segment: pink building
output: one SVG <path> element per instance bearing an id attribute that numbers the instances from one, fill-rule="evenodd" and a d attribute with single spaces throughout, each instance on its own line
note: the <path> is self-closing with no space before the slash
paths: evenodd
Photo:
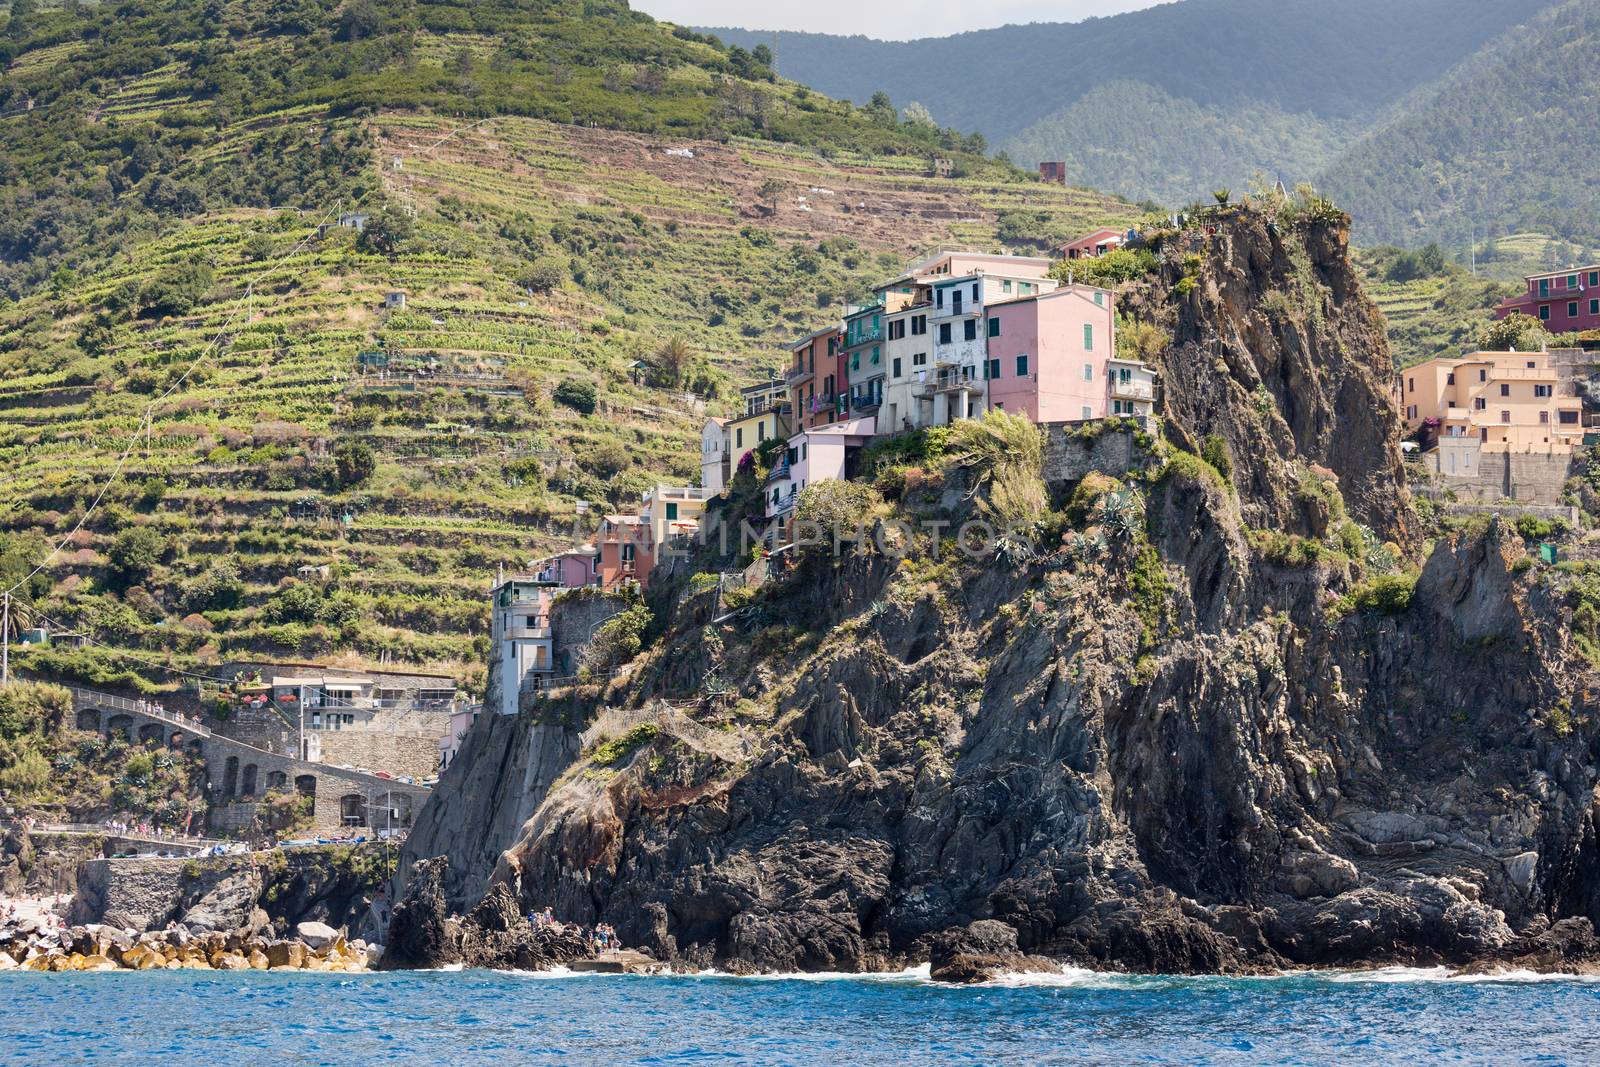
<path id="1" fill-rule="evenodd" d="M 1095 258 L 1122 246 L 1126 239 L 1125 232 L 1109 228 L 1102 228 L 1086 234 L 1063 246 L 1062 251 L 1064 257 L 1069 259 L 1086 258 Z"/>
<path id="2" fill-rule="evenodd" d="M 536 581 L 553 583 L 560 588 L 572 588 L 599 583 L 599 552 L 593 545 L 587 545 L 535 562 Z"/>
<path id="3" fill-rule="evenodd" d="M 768 480 L 766 514 L 768 518 L 786 519 L 792 511 L 802 490 L 817 481 L 846 478 L 850 453 L 871 442 L 874 435 L 875 421 L 871 416 L 820 427 L 799 433 L 789 439 L 786 456 L 777 466 Z"/>
<path id="4" fill-rule="evenodd" d="M 1527 291 L 1501 301 L 1496 310 L 1496 318 L 1503 319 L 1512 314 L 1520 313 L 1539 319 L 1548 330 L 1554 333 L 1566 333 L 1600 329 L 1600 264 L 1527 276 Z"/>
<path id="5" fill-rule="evenodd" d="M 1036 423 L 1077 421 L 1107 417 L 1109 410 L 1108 364 L 1115 352 L 1114 296 L 1110 291 L 1076 284 L 1036 295 L 989 305 L 986 379 L 989 407 L 1025 415 Z"/>

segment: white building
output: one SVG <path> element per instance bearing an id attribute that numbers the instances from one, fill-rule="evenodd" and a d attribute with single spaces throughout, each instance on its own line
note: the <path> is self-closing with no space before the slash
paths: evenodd
<path id="1" fill-rule="evenodd" d="M 1108 412 L 1114 416 L 1128 415 L 1139 416 L 1153 415 L 1157 378 L 1155 370 L 1140 361 L 1111 357 L 1107 363 L 1107 371 L 1109 398 Z"/>
<path id="2" fill-rule="evenodd" d="M 561 587 L 557 584 L 526 577 L 514 577 L 503 581 L 492 590 L 491 638 L 498 656 L 496 667 L 500 701 L 493 710 L 499 714 L 516 715 L 520 707 L 520 696 L 530 675 L 554 673 L 553 632 L 549 616 L 554 597 Z"/>
<path id="3" fill-rule="evenodd" d="M 701 446 L 701 486 L 714 495 L 723 491 L 731 479 L 731 453 L 727 426 L 729 419 L 712 417 L 702 427 Z"/>

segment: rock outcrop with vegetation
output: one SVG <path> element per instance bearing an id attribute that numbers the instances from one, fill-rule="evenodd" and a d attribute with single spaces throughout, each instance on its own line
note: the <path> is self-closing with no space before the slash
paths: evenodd
<path id="1" fill-rule="evenodd" d="M 534 702 L 460 758 L 489 769 L 529 748 L 572 757 L 523 796 L 503 777 L 495 794 L 532 812 L 514 838 L 501 823 L 465 827 L 451 857 L 500 854 L 488 891 L 579 923 L 611 923 L 625 940 L 681 967 L 757 971 L 889 969 L 924 960 L 952 982 L 1057 962 L 1131 971 L 1248 972 L 1288 967 L 1442 963 L 1570 969 L 1594 964 L 1599 916 L 1595 676 L 1574 635 L 1567 575 L 1531 558 L 1522 537 L 1501 521 L 1464 525 L 1423 544 L 1400 476 L 1382 327 L 1344 259 L 1345 219 L 1318 201 L 1219 210 L 1195 240 L 1170 234 L 1129 283 L 1123 335 L 1162 368 L 1168 421 L 1160 436 L 1114 421 L 1087 431 L 1051 429 L 1042 448 L 1043 515 L 1019 538 L 965 554 L 950 540 L 962 521 L 1026 499 L 1002 426 L 908 439 L 864 458 L 874 489 L 848 502 L 869 533 L 841 548 L 803 547 L 789 570 L 732 602 L 692 575 L 742 564 L 708 547 L 651 591 L 654 620 L 642 657 L 611 680 Z M 468 915 L 479 899 L 463 880 L 446 889 L 442 863 L 427 867 L 436 911 Z M 456 764 L 423 814 L 481 801 L 460 793 L 481 772 Z M 1124 457 L 1086 473 L 1081 457 Z"/>

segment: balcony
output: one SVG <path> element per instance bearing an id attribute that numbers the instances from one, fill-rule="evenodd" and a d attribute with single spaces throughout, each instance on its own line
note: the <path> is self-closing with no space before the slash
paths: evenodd
<path id="1" fill-rule="evenodd" d="M 1110 394 L 1113 399 L 1141 401 L 1153 401 L 1153 387 L 1149 382 L 1135 381 L 1124 381 L 1113 379 L 1110 385 Z"/>
<path id="2" fill-rule="evenodd" d="M 542 625 L 528 625 L 519 623 L 508 626 L 504 633 L 504 637 L 509 640 L 550 640 L 553 635 L 553 630 L 548 624 Z"/>
<path id="3" fill-rule="evenodd" d="M 791 388 L 814 377 L 814 371 L 803 367 L 796 367 L 789 370 L 783 380 L 786 386 Z"/>

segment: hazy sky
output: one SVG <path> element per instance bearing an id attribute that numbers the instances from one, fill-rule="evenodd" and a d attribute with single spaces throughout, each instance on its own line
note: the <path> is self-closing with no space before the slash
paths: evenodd
<path id="1" fill-rule="evenodd" d="M 1159 0 L 989 0 L 984 4 L 965 0 L 787 0 L 632 0 L 632 6 L 654 17 L 684 25 L 796 30 L 897 39 L 939 36 L 1014 23 L 1074 21 L 1152 6 Z"/>

